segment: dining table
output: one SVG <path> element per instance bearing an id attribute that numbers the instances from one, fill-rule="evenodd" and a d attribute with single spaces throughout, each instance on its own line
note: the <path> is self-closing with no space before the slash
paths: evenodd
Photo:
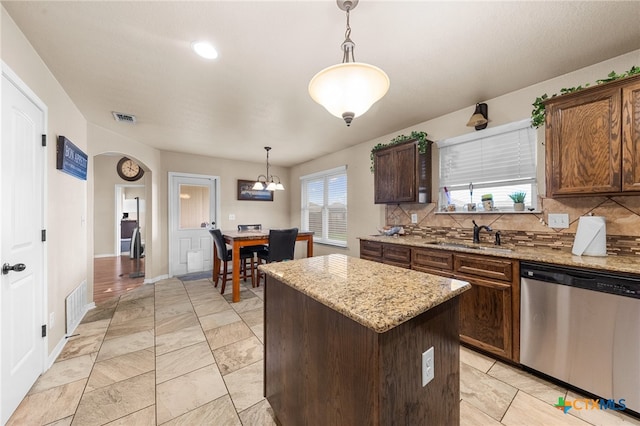
<path id="1" fill-rule="evenodd" d="M 240 231 L 234 230 L 232 231 L 222 231 L 225 242 L 232 247 L 232 302 L 240 302 L 240 249 L 243 247 L 266 244 L 269 243 L 269 230 L 254 230 Z M 313 238 L 314 232 L 310 231 L 299 231 L 295 241 L 306 241 L 307 249 L 307 257 L 313 257 Z M 213 282 L 217 282 L 220 269 L 220 260 L 215 252 L 216 248 L 214 243 L 213 270 Z"/>

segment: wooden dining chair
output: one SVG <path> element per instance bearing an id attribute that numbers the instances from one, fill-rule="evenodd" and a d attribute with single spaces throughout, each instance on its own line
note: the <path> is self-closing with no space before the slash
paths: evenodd
<path id="1" fill-rule="evenodd" d="M 242 224 L 237 226 L 238 232 L 262 231 L 262 224 Z M 245 248 L 254 252 L 255 253 L 268 249 L 268 245 L 260 244 L 256 245 L 246 246 Z M 254 256 L 251 260 L 254 268 L 257 268 L 258 262 L 257 256 Z M 255 287 L 255 282 L 252 281 L 252 286 Z M 243 279 L 246 281 L 246 278 Z"/>
<path id="2" fill-rule="evenodd" d="M 219 229 L 210 229 L 209 232 L 213 237 L 216 249 L 216 255 L 221 262 L 223 267 L 222 275 L 218 270 L 218 280 L 214 283 L 214 287 L 217 287 L 219 279 L 222 281 L 221 290 L 221 294 L 224 294 L 226 283 L 231 277 L 232 272 L 228 267 L 228 262 L 232 261 L 233 250 L 228 249 L 223 236 Z M 252 286 L 255 281 L 256 271 L 254 261 L 254 252 L 241 247 L 240 251 L 241 269 L 243 273 L 242 277 L 246 282 L 247 272 L 246 260 L 250 260 L 250 277 L 252 281 Z"/>
<path id="3" fill-rule="evenodd" d="M 269 235 L 269 245 L 268 249 L 257 252 L 258 261 L 258 265 L 262 264 L 290 260 L 294 260 L 295 245 L 298 232 L 298 228 L 292 228 L 290 229 L 283 229 L 279 230 L 275 229 L 270 230 Z M 258 270 L 257 273 L 256 286 L 259 286 L 261 277 L 265 275 Z"/>

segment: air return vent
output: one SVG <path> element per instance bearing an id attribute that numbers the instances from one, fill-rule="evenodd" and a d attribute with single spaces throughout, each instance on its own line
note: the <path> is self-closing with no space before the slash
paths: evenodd
<path id="1" fill-rule="evenodd" d="M 112 113 L 114 117 L 115 120 L 119 122 L 123 122 L 133 124 L 137 121 L 134 115 L 126 114 L 113 111 Z"/>

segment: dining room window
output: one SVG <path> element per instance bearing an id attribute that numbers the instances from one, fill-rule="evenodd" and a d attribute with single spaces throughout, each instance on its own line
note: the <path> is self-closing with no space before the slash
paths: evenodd
<path id="1" fill-rule="evenodd" d="M 314 242 L 344 247 L 347 245 L 347 180 L 346 165 L 336 168 L 315 173 L 300 177 L 301 183 L 301 227 L 303 231 L 314 231 Z"/>

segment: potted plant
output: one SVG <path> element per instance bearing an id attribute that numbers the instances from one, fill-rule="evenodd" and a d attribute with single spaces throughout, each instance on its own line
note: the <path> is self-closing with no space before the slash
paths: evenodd
<path id="1" fill-rule="evenodd" d="M 525 207 L 524 201 L 526 197 L 526 192 L 520 191 L 518 191 L 508 195 L 512 200 L 514 203 L 514 211 L 524 211 Z"/>

